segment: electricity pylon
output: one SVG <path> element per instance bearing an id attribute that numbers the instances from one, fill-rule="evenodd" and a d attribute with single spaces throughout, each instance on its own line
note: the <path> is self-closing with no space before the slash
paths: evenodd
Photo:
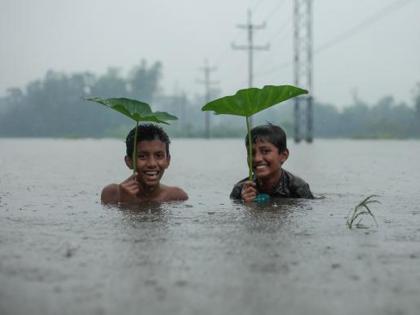
<path id="1" fill-rule="evenodd" d="M 312 95 L 313 71 L 313 52 L 312 29 L 312 0 L 294 0 L 294 73 L 295 85 L 309 90 L 310 95 L 304 96 L 296 97 L 294 107 L 294 138 L 295 142 L 300 142 L 304 136 L 307 142 L 313 142 L 313 99 Z M 304 134 L 302 128 L 305 128 Z"/>

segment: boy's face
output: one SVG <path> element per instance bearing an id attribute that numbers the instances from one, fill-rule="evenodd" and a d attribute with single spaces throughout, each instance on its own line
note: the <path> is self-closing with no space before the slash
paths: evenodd
<path id="1" fill-rule="evenodd" d="M 149 141 L 141 141 L 137 143 L 137 181 L 145 188 L 151 188 L 159 185 L 161 179 L 166 169 L 170 163 L 170 158 L 167 153 L 165 143 L 159 140 L 153 140 Z M 125 156 L 126 163 L 129 168 L 133 167 L 131 157 Z"/>
<path id="2" fill-rule="evenodd" d="M 289 153 L 287 149 L 280 153 L 279 154 L 278 148 L 269 142 L 265 140 L 261 139 L 257 139 L 256 143 L 253 144 L 253 168 L 256 178 L 267 178 L 278 175 L 282 165 L 287 159 Z"/>

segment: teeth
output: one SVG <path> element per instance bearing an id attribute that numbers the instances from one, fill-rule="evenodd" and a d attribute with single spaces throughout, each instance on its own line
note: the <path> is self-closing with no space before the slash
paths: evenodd
<path id="1" fill-rule="evenodd" d="M 156 171 L 148 171 L 150 172 L 145 172 L 146 175 L 153 176 L 157 175 L 159 173 Z"/>
<path id="2" fill-rule="evenodd" d="M 266 165 L 259 165 L 254 168 L 259 169 L 266 167 Z"/>

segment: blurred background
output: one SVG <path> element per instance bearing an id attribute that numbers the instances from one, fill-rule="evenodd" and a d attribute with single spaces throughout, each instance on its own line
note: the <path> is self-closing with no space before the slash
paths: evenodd
<path id="1" fill-rule="evenodd" d="M 208 126 L 201 108 L 208 100 L 235 93 L 239 89 L 254 86 L 293 84 L 309 89 L 312 103 L 309 110 L 301 103 L 302 118 L 296 118 L 295 104 L 289 102 L 257 114 L 253 123 L 269 121 L 283 126 L 291 137 L 296 131 L 296 123 L 303 120 L 301 131 L 305 138 L 305 121 L 312 120 L 311 137 L 336 138 L 420 138 L 420 0 L 367 0 L 363 1 L 291 0 L 214 0 L 210 1 L 182 0 L 177 1 L 115 0 L 1 0 L 0 5 L 0 137 L 122 137 L 133 124 L 128 119 L 82 99 L 89 96 L 134 98 L 150 103 L 153 110 L 165 110 L 178 116 L 179 120 L 167 129 L 174 137 L 242 137 L 246 129 L 242 118 L 229 116 L 210 116 Z"/>

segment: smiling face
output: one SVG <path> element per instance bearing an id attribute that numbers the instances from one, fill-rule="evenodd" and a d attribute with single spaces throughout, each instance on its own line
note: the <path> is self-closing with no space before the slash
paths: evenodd
<path id="1" fill-rule="evenodd" d="M 279 177 L 281 174 L 281 168 L 283 163 L 287 160 L 289 153 L 287 149 L 284 150 L 280 153 L 277 147 L 271 143 L 263 139 L 257 139 L 253 146 L 253 168 L 255 175 L 258 179 L 273 179 Z"/>
<path id="2" fill-rule="evenodd" d="M 159 140 L 148 140 L 137 142 L 137 179 L 144 190 L 152 190 L 158 187 L 164 172 L 170 163 L 170 157 L 166 150 L 166 144 Z M 128 167 L 132 169 L 132 159 L 126 155 L 125 160 Z"/>

